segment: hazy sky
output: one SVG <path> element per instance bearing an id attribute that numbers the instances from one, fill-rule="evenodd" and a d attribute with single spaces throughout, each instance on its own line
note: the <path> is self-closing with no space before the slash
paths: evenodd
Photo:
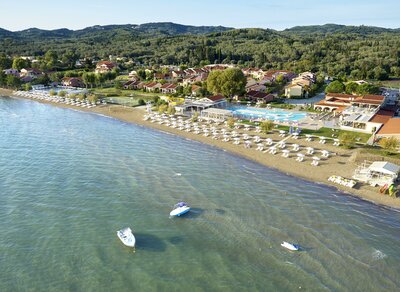
<path id="1" fill-rule="evenodd" d="M 200 0 L 196 1 L 184 0 L 153 0 L 149 1 L 125 0 L 108 1 L 102 0 L 70 0 L 66 1 L 48 0 L 29 1 L 25 0 L 3 1 L 0 6 L 0 27 L 12 31 L 35 27 L 43 29 L 68 28 L 73 29 L 79 29 L 94 25 L 117 24 L 139 24 L 149 22 L 161 22 L 165 21 L 191 25 L 220 25 L 238 28 L 249 27 L 271 28 L 280 30 L 298 25 L 306 25 L 332 23 L 352 25 L 367 25 L 394 28 L 400 27 L 400 0 L 394 0 L 263 0 Z"/>

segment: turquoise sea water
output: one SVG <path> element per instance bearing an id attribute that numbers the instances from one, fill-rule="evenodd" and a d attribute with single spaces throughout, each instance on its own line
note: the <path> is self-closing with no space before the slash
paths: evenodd
<path id="1" fill-rule="evenodd" d="M 397 291 L 400 287 L 400 212 L 374 205 L 340 193 L 332 188 L 288 176 L 212 147 L 178 137 L 96 115 L 58 108 L 30 101 L 0 98 L 0 291 L 307 291 Z M 136 253 L 124 247 L 115 234 L 117 230 L 130 225 L 137 238 Z M 181 200 L 191 203 L 193 210 L 184 218 L 168 219 L 172 205 Z M 284 240 L 299 243 L 304 249 L 293 254 L 279 245 Z"/>

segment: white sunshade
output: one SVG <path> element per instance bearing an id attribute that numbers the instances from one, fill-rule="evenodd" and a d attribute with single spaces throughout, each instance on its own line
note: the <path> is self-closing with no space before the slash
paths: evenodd
<path id="1" fill-rule="evenodd" d="M 376 161 L 371 164 L 368 169 L 371 171 L 373 171 L 387 174 L 392 175 L 398 174 L 400 171 L 400 166 L 397 165 L 392 163 L 380 161 Z"/>

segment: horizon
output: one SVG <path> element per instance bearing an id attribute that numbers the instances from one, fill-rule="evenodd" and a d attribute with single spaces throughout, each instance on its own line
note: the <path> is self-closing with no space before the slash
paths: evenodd
<path id="1" fill-rule="evenodd" d="M 309 27 L 314 26 L 337 25 L 352 26 L 359 27 L 363 26 L 368 27 L 376 27 L 386 29 L 400 29 L 400 27 L 389 27 L 369 25 L 359 24 L 361 25 L 349 25 L 338 23 L 330 23 L 316 24 L 300 25 L 296 25 L 282 29 L 276 29 L 265 27 L 232 27 L 220 25 L 206 25 L 208 24 L 200 25 L 188 24 L 178 23 L 171 21 L 162 21 L 158 22 L 152 21 L 154 22 L 138 23 L 124 23 L 116 24 L 118 23 L 100 24 L 96 24 L 88 26 L 76 28 L 61 27 L 49 29 L 37 27 L 28 27 L 18 30 L 9 30 L 1 26 L 0 29 L 4 29 L 13 32 L 17 32 L 24 31 L 32 29 L 36 29 L 48 31 L 67 29 L 73 31 L 77 31 L 99 26 L 101 27 L 106 26 L 111 26 L 136 25 L 140 26 L 141 25 L 153 23 L 153 24 L 170 23 L 178 25 L 198 27 L 218 27 L 218 26 L 235 29 L 269 29 L 279 31 L 283 31 L 287 29 L 291 29 L 295 27 Z"/>
<path id="2" fill-rule="evenodd" d="M 305 26 L 331 24 L 358 26 L 372 26 L 393 29 L 400 28 L 400 22 L 397 13 L 400 9 L 400 3 L 395 0 L 383 0 L 378 3 L 371 0 L 357 0 L 351 1 L 339 0 L 334 3 L 317 3 L 311 0 L 305 0 L 301 3 L 291 0 L 278 4 L 273 1 L 254 0 L 250 2 L 241 0 L 232 3 L 227 0 L 222 0 L 216 3 L 211 0 L 205 0 L 200 3 L 187 3 L 182 0 L 172 0 L 166 3 L 161 0 L 155 0 L 150 10 L 142 2 L 123 0 L 119 1 L 119 5 L 112 6 L 104 0 L 83 2 L 76 0 L 70 0 L 69 5 L 65 6 L 55 4 L 49 0 L 43 0 L 40 6 L 28 9 L 30 2 L 23 0 L 16 2 L 8 2 L 2 5 L 3 16 L 0 20 L 0 27 L 13 32 L 34 28 L 45 30 L 51 30 L 65 28 L 72 30 L 77 30 L 95 26 L 152 23 L 167 22 L 195 26 L 220 26 L 237 28 L 254 28 L 273 29 L 279 31 L 297 26 Z M 140 13 L 141 10 L 146 10 L 152 13 Z M 18 12 L 18 21 L 15 21 L 16 12 Z"/>

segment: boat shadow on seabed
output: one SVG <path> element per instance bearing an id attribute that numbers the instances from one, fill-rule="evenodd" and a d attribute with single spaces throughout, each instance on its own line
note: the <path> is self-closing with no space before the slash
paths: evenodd
<path id="1" fill-rule="evenodd" d="M 153 252 L 163 252 L 165 251 L 167 246 L 165 242 L 161 239 L 158 237 L 151 234 L 137 233 L 135 233 L 136 243 L 137 241 L 136 250 L 141 250 Z"/>

